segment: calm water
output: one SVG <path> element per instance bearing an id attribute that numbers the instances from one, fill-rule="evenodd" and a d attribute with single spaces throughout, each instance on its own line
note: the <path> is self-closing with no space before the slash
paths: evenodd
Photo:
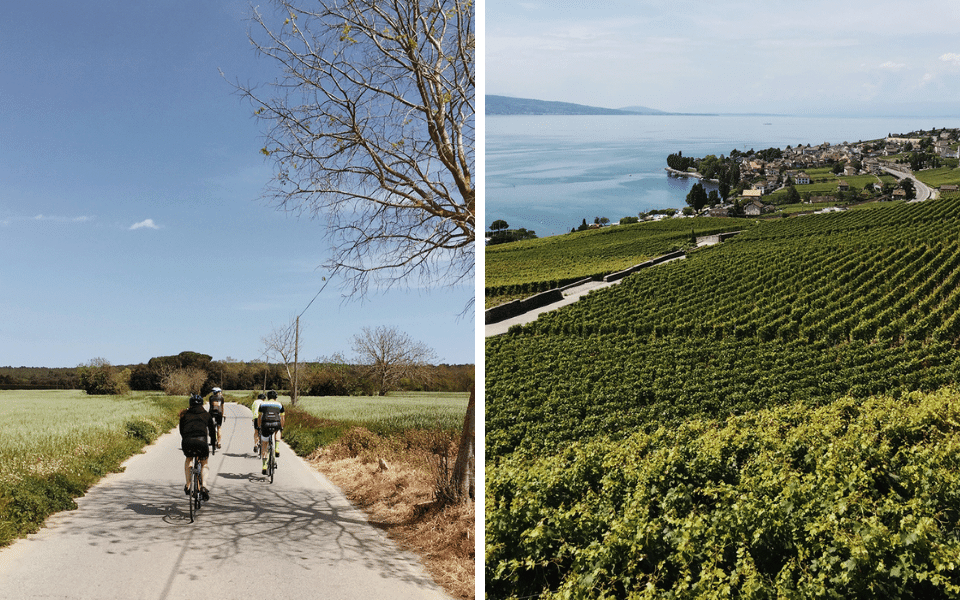
<path id="1" fill-rule="evenodd" d="M 735 148 L 741 151 L 811 144 L 853 142 L 884 137 L 889 133 L 904 133 L 912 130 L 960 126 L 954 119 L 908 118 L 855 118 L 636 116 L 493 116 L 485 118 L 485 217 L 487 226 L 498 218 L 507 221 L 511 228 L 533 229 L 540 237 L 568 232 L 586 217 L 588 224 L 599 216 L 613 221 L 657 208 L 682 208 L 693 180 L 666 176 L 666 156 L 681 150 L 684 156 L 727 155 Z"/>

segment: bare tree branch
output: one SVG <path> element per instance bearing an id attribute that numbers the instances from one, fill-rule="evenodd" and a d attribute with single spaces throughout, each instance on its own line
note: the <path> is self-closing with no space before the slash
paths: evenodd
<path id="1" fill-rule="evenodd" d="M 263 90 L 237 84 L 236 89 L 254 105 L 256 115 L 266 126 L 264 153 L 273 160 L 277 172 L 265 195 L 280 209 L 324 221 L 334 252 L 325 267 L 344 276 L 349 294 L 363 296 L 369 288 L 408 284 L 414 276 L 427 286 L 460 284 L 473 277 L 475 228 L 474 151 L 474 89 L 475 85 L 473 3 L 468 0 L 322 0 L 306 9 L 293 0 L 273 1 L 284 21 L 275 26 L 257 11 L 253 17 L 257 33 L 250 38 L 259 53 L 277 62 L 283 72 Z"/>
<path id="2" fill-rule="evenodd" d="M 436 358 L 434 351 L 425 344 L 412 339 L 406 334 L 393 327 L 380 326 L 374 329 L 367 327 L 362 328 L 362 333 L 353 337 L 353 350 L 357 353 L 360 363 L 368 372 L 377 389 L 380 396 L 395 388 L 402 379 L 409 379 L 417 381 L 425 381 L 432 375 L 431 364 Z"/>
<path id="3" fill-rule="evenodd" d="M 268 362 L 273 361 L 284 365 L 291 388 L 291 398 L 295 406 L 300 390 L 293 390 L 295 378 L 294 373 L 297 367 L 295 358 L 299 351 L 297 347 L 298 337 L 296 329 L 296 322 L 292 321 L 289 325 L 275 328 L 267 335 L 261 338 L 264 349 L 264 355 Z"/>

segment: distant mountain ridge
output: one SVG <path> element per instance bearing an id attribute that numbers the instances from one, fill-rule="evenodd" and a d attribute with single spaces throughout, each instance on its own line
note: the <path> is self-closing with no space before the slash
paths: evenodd
<path id="1" fill-rule="evenodd" d="M 508 97 L 496 95 L 485 95 L 485 115 L 666 115 L 671 113 L 641 106 L 634 106 L 617 109 L 600 108 L 572 103 Z"/>

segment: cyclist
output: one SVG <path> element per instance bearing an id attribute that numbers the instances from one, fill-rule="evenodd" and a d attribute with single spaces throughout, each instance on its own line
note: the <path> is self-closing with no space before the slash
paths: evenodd
<path id="1" fill-rule="evenodd" d="M 209 412 L 216 425 L 216 435 L 215 440 L 217 449 L 221 449 L 221 428 L 224 414 L 223 409 L 224 399 L 221 388 L 214 387 L 209 397 Z"/>
<path id="2" fill-rule="evenodd" d="M 201 463 L 201 494 L 205 502 L 209 498 L 209 492 L 205 485 L 207 480 L 209 451 L 208 444 L 208 433 L 211 440 L 216 435 L 214 422 L 210 415 L 204 408 L 204 400 L 202 396 L 194 394 L 189 398 L 189 408 L 180 412 L 179 429 L 182 439 L 182 448 L 185 458 L 184 468 L 186 483 L 183 490 L 187 496 L 190 492 L 191 464 L 194 457 L 199 458 Z"/>
<path id="3" fill-rule="evenodd" d="M 269 449 L 269 442 L 270 436 L 274 436 L 275 442 L 275 455 L 279 457 L 279 449 L 280 433 L 284 425 L 284 407 L 277 399 L 277 393 L 271 389 L 267 394 L 267 400 L 261 403 L 258 408 L 258 421 L 260 436 L 262 467 L 262 474 L 267 474 L 267 453 Z"/>
<path id="4" fill-rule="evenodd" d="M 252 405 L 254 440 L 254 453 L 258 454 L 260 450 L 260 443 L 258 426 L 259 406 L 267 398 L 263 393 L 259 393 Z"/>

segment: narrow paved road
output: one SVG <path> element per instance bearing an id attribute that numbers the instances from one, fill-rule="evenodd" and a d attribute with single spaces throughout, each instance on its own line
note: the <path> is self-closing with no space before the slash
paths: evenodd
<path id="1" fill-rule="evenodd" d="M 187 497 L 183 493 L 183 464 L 179 433 L 164 434 L 148 451 L 129 460 L 123 473 L 110 475 L 78 501 L 79 509 L 54 515 L 41 532 L 0 551 L 0 599 L 84 599 L 151 600 L 261 597 L 281 599 L 313 598 L 370 600 L 383 598 L 439 600 L 449 598 L 431 580 L 414 556 L 401 551 L 344 498 L 338 489 L 314 471 L 282 444 L 278 470 L 272 485 L 261 475 L 259 458 L 254 458 L 251 412 L 243 406 L 228 403 L 223 428 L 223 449 L 211 458 L 211 499 L 200 511 L 194 524 L 189 521 Z"/>
<path id="2" fill-rule="evenodd" d="M 883 167 L 884 171 L 898 179 L 898 181 L 906 177 L 911 178 L 914 182 L 914 186 L 916 194 L 914 202 L 918 202 L 938 197 L 938 192 L 925 184 L 915 177 L 912 171 L 906 172 L 892 169 L 887 167 Z"/>

